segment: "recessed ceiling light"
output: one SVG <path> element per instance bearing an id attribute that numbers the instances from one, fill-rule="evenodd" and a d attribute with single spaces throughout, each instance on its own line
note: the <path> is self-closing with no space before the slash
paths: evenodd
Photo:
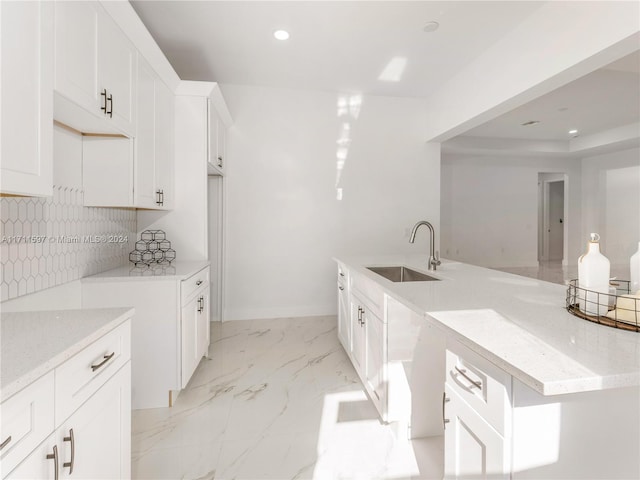
<path id="1" fill-rule="evenodd" d="M 423 31 L 426 32 L 432 32 L 436 31 L 439 27 L 439 23 L 435 21 L 428 21 L 423 28 Z"/>
<path id="2" fill-rule="evenodd" d="M 535 125 L 541 122 L 537 120 L 531 120 L 526 122 L 525 122 L 520 125 L 523 126 L 530 126 Z"/>
<path id="3" fill-rule="evenodd" d="M 573 136 L 576 137 L 578 136 L 578 131 L 577 129 L 573 129 L 568 132 L 568 133 Z"/>
<path id="4" fill-rule="evenodd" d="M 290 37 L 290 33 L 284 30 L 276 30 L 273 34 L 276 39 L 281 40 L 288 40 Z"/>

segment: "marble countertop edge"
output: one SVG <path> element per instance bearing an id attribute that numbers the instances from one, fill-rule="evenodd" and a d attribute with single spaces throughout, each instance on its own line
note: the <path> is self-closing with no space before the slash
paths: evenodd
<path id="1" fill-rule="evenodd" d="M 119 326 L 127 320 L 133 317 L 135 310 L 132 308 L 118 308 L 116 309 L 83 309 L 77 310 L 87 312 L 99 310 L 109 311 L 113 312 L 115 316 L 101 326 L 91 332 L 50 358 L 39 363 L 14 379 L 10 379 L 5 386 L 5 378 L 2 379 L 2 386 L 0 389 L 0 404 L 51 371 L 81 351 L 92 343 Z M 30 312 L 21 312 L 15 315 L 27 316 Z M 55 314 L 56 310 L 49 313 Z M 44 312 L 38 312 L 40 315 Z"/>

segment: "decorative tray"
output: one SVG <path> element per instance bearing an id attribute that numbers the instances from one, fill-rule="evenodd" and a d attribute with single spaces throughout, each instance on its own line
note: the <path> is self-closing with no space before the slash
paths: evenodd
<path id="1" fill-rule="evenodd" d="M 640 332 L 640 296 L 630 294 L 630 280 L 614 280 L 610 281 L 611 291 L 607 294 L 579 287 L 578 279 L 569 280 L 567 291 L 566 304 L 567 311 L 580 318 L 607 326 L 631 331 Z"/>

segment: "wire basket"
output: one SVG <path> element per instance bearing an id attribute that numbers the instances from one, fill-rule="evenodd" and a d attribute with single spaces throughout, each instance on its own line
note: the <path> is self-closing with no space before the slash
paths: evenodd
<path id="1" fill-rule="evenodd" d="M 640 332 L 640 298 L 632 297 L 630 289 L 630 280 L 616 280 L 610 282 L 610 286 L 615 288 L 615 294 L 611 292 L 607 294 L 579 287 L 578 279 L 572 279 L 568 284 L 566 302 L 566 308 L 568 312 L 582 319 L 612 327 L 631 331 Z"/>

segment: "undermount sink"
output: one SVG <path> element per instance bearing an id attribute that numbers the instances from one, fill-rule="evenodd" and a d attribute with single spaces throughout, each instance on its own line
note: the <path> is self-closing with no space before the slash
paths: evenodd
<path id="1" fill-rule="evenodd" d="M 438 281 L 441 280 L 403 266 L 385 266 L 383 267 L 366 267 L 366 268 L 379 275 L 393 282 L 410 282 L 433 281 Z"/>

